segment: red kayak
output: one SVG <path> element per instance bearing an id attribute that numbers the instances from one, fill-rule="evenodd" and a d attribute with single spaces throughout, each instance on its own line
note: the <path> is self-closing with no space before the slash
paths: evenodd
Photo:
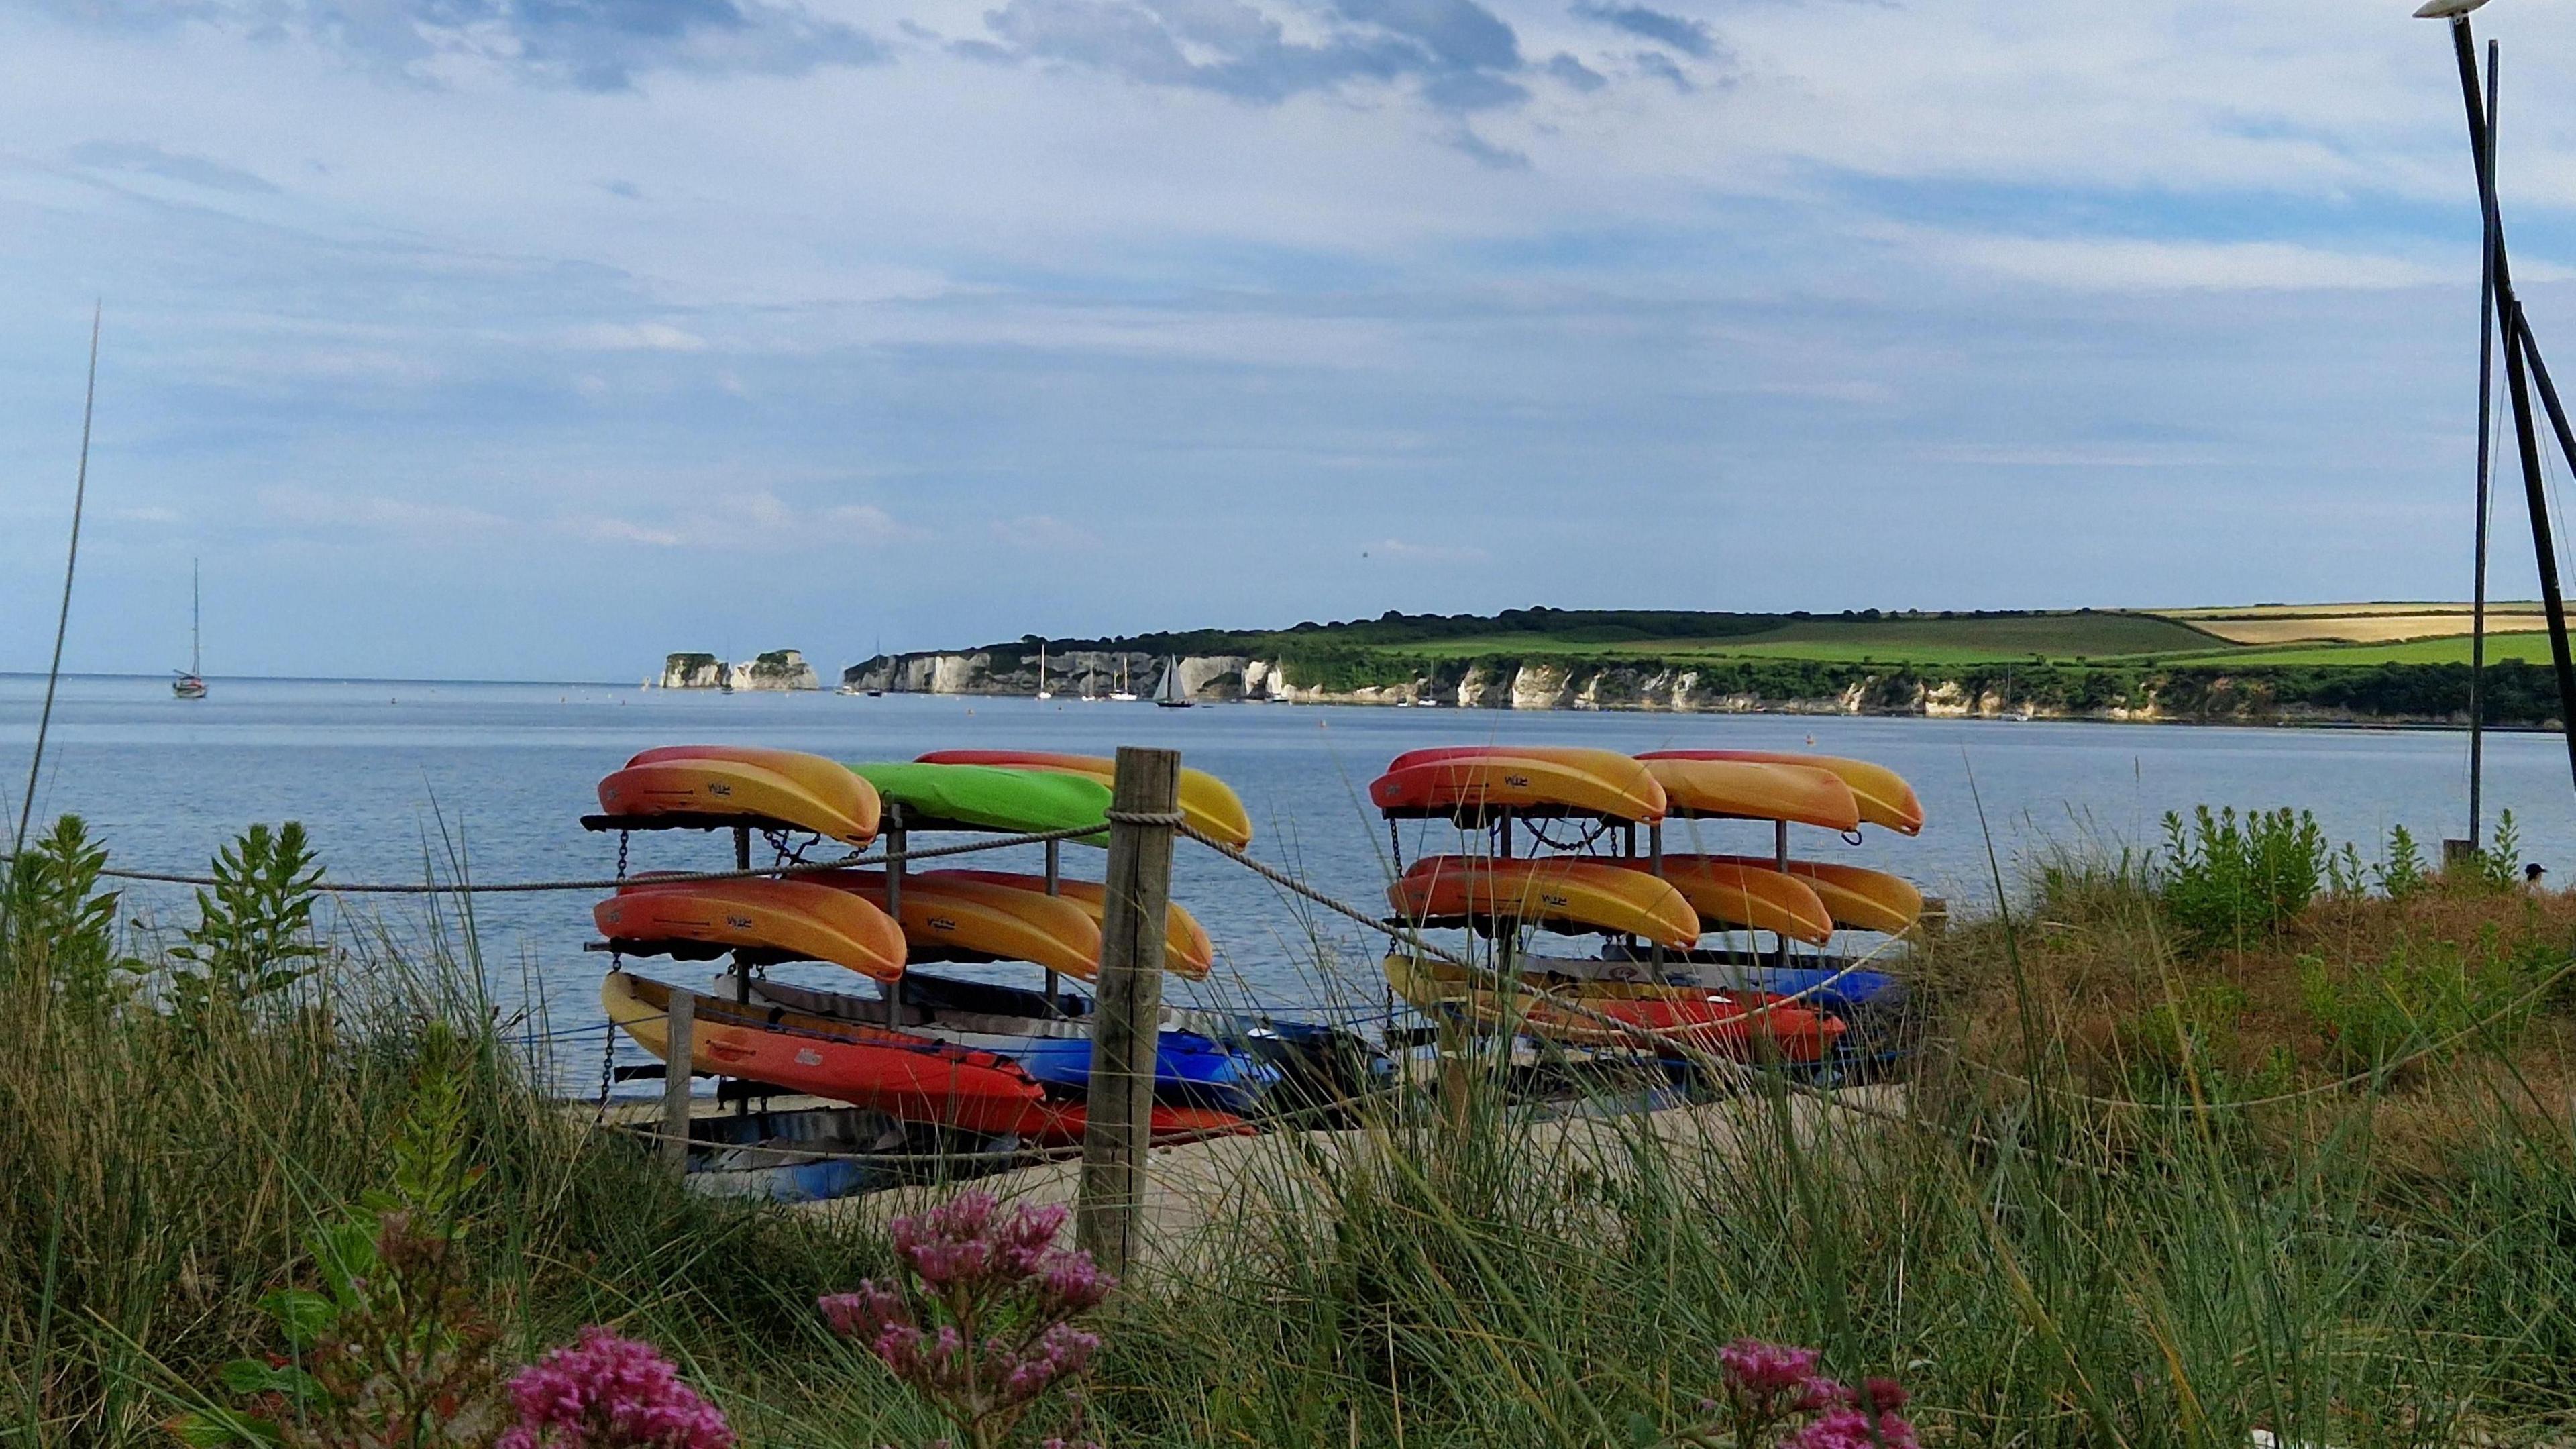
<path id="1" fill-rule="evenodd" d="M 1003 1056 L 869 1025 L 691 993 L 693 997 L 692 1070 L 755 1081 L 888 1113 L 899 1120 L 926 1122 L 987 1135 L 1013 1134 L 1038 1147 L 1078 1144 L 1087 1129 L 1087 1107 L 1080 1101 L 1049 1100 L 1038 1083 Z M 610 1019 L 639 1045 L 668 1061 L 667 1019 L 674 987 L 629 972 L 611 972 L 602 982 L 601 1001 Z M 1208 1108 L 1156 1105 L 1151 1110 L 1150 1139 L 1157 1145 L 1256 1130 L 1240 1116 Z"/>

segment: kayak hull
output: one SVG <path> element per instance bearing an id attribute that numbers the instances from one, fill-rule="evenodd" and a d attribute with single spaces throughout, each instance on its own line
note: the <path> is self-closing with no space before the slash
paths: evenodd
<path id="1" fill-rule="evenodd" d="M 1061 830 L 1095 831 L 1075 838 L 1084 844 L 1103 845 L 1111 790 L 1096 779 L 1068 773 L 977 765 L 900 762 L 851 763 L 846 768 L 875 787 L 886 806 L 900 806 L 902 823 L 910 829 L 1031 833 Z"/>
<path id="2" fill-rule="evenodd" d="M 1168 903 L 1164 969 L 1191 980 L 1206 979 L 1214 964 L 1212 939 L 1198 921 L 1178 903 Z M 930 871 L 907 877 L 907 889 L 911 881 L 939 878 L 974 881 L 1044 894 L 1045 878 L 1039 874 L 971 869 Z M 1106 887 L 1103 883 L 1060 878 L 1057 884 L 1058 897 L 1083 911 L 1096 928 L 1105 923 Z"/>
<path id="3" fill-rule="evenodd" d="M 1430 855 L 1416 862 L 1387 889 L 1390 905 L 1407 919 L 1431 926 L 1465 925 L 1485 931 L 1526 923 L 1561 932 L 1633 935 L 1673 947 L 1689 947 L 1699 936 L 1699 919 L 1687 899 L 1668 882 L 1603 861 L 1550 857 L 1527 859 Z"/>
<path id="4" fill-rule="evenodd" d="M 1802 1064 L 1822 1060 L 1846 1029 L 1841 1021 L 1800 1005 L 1768 1006 L 1766 995 L 1597 983 L 1597 990 L 1615 995 L 1551 991 L 1540 979 L 1525 979 L 1518 990 L 1509 992 L 1454 967 L 1397 953 L 1383 962 L 1391 986 L 1420 1012 L 1462 1018 L 1482 1030 L 1503 1030 L 1573 1045 L 1637 1048 L 1670 1042 L 1738 1058 L 1774 1058 Z"/>
<path id="5" fill-rule="evenodd" d="M 1912 786 L 1897 773 L 1875 763 L 1835 756 L 1759 750 L 1671 750 L 1651 752 L 1639 757 L 1649 762 L 1660 759 L 1729 760 L 1801 766 L 1825 770 L 1842 779 L 1854 794 L 1863 822 L 1911 835 L 1920 833 L 1926 820 L 1923 808 Z"/>
<path id="6" fill-rule="evenodd" d="M 1185 767 L 1180 773 L 1178 793 L 1180 813 L 1199 831 L 1238 848 L 1249 846 L 1254 834 L 1249 815 L 1237 793 L 1214 775 Z M 926 764 L 962 764 L 1045 770 L 1083 776 L 1108 785 L 1115 779 L 1115 760 L 1110 757 L 1028 750 L 988 749 L 930 751 L 916 760 Z"/>
<path id="7" fill-rule="evenodd" d="M 994 1056 L 883 1029 L 738 1004 L 697 993 L 679 992 L 693 998 L 691 1070 L 746 1079 L 884 1112 L 899 1120 L 928 1122 L 973 1132 L 1015 1132 L 1045 1105 L 1041 1086 L 1020 1069 Z M 644 1049 L 669 1062 L 668 1015 L 675 988 L 624 972 L 611 972 L 603 981 L 600 1000 L 612 1023 Z"/>
<path id="8" fill-rule="evenodd" d="M 1887 873 L 1842 863 L 1793 860 L 1788 862 L 1786 876 L 1806 886 L 1816 895 L 1836 927 L 1894 935 L 1910 930 L 1922 914 L 1923 896 L 1911 882 Z M 1728 867 L 1777 873 L 1775 860 L 1761 857 L 1708 855 L 1667 857 L 1668 868 L 1680 861 L 1715 868 Z"/>
<path id="9" fill-rule="evenodd" d="M 1813 944 L 1823 944 L 1831 938 L 1835 926 L 1827 906 L 1810 882 L 1771 870 L 1767 864 L 1720 857 L 1683 855 L 1664 857 L 1660 877 L 1678 891 L 1690 905 L 1704 930 L 1749 929 L 1773 932 Z M 1603 863 L 1639 873 L 1653 873 L 1654 863 L 1645 858 L 1623 857 L 1606 859 Z"/>
<path id="10" fill-rule="evenodd" d="M 682 746 L 646 751 L 600 781 L 596 791 L 604 816 L 631 827 L 719 828 L 748 823 L 810 832 L 858 846 L 872 842 L 877 832 L 881 806 L 873 788 L 830 761 L 791 752 L 707 746 Z"/>
<path id="11" fill-rule="evenodd" d="M 1463 824 L 1477 823 L 1504 813 L 1526 816 L 1573 816 L 1640 822 L 1660 820 L 1667 810 L 1663 789 L 1634 759 L 1608 751 L 1534 748 L 1526 751 L 1479 747 L 1416 750 L 1399 756 L 1369 787 L 1372 805 L 1389 818 L 1452 818 Z"/>
<path id="12" fill-rule="evenodd" d="M 1102 939 L 1096 922 L 1075 903 L 1009 885 L 963 879 L 949 873 L 925 872 L 905 876 L 900 893 L 899 920 L 910 960 L 1024 961 L 1087 981 L 1097 976 Z M 852 894 L 883 913 L 890 903 L 886 874 L 876 871 L 842 870 L 799 877 L 804 881 Z"/>
<path id="13" fill-rule="evenodd" d="M 1838 777 L 1824 770 L 1792 765 L 1748 761 L 1648 758 L 1641 763 L 1665 789 L 1671 816 L 1686 818 L 1738 818 L 1788 822 L 1844 831 L 1856 829 L 1862 819 L 1854 792 Z"/>
<path id="14" fill-rule="evenodd" d="M 811 959 L 841 966 L 883 982 L 900 978 L 907 958 L 903 932 L 885 913 L 857 895 L 801 880 L 747 879 L 707 881 L 661 881 L 649 876 L 637 879 L 594 907 L 594 922 L 605 938 L 625 952 L 699 958 L 726 950 L 751 952 L 769 959 Z"/>
<path id="15" fill-rule="evenodd" d="M 1094 1045 L 1085 1019 L 1011 1014 L 1018 992 L 918 974 L 906 980 L 903 1031 L 991 1052 L 1013 1061 L 1038 1082 L 1061 1096 L 1088 1091 Z M 1166 1026 L 1156 1034 L 1156 1095 L 1175 1105 L 1211 1106 L 1235 1113 L 1252 1112 L 1279 1078 L 1279 1071 L 1203 1035 Z M 892 1008 L 885 1001 L 762 981 L 750 985 L 752 998 L 828 1019 L 883 1024 Z M 975 1010 L 945 1004 L 960 1000 L 991 1009 Z"/>

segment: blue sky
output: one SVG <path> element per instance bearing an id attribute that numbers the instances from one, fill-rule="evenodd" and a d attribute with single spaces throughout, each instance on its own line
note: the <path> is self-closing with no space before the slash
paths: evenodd
<path id="1" fill-rule="evenodd" d="M 885 646 L 1526 605 L 1759 609 L 2038 607 L 2463 595 L 2475 327 L 2475 211 L 2446 40 L 2399 0 L 2115 4 L 1733 0 L 24 0 L 0 11 L 0 668 L 40 668 L 58 581 L 90 300 L 107 307 L 91 507 L 69 664 L 152 671 L 184 658 L 188 559 L 205 559 L 210 671 L 637 679 L 667 650 L 799 647 L 827 670 Z M 2498 0 L 2478 20 L 2505 43 L 2504 178 L 2519 268 L 2541 338 L 2576 335 L 2567 241 L 2576 188 L 2576 14 L 2531 0 Z M 2501 590 L 2529 589 L 2520 513 L 2500 510 Z"/>

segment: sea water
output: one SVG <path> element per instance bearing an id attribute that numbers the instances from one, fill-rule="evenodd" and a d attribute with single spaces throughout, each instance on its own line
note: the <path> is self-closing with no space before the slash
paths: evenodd
<path id="1" fill-rule="evenodd" d="M 1021 747 L 1106 754 L 1120 744 L 1167 746 L 1236 787 L 1256 824 L 1255 855 L 1366 911 L 1380 911 L 1393 857 L 1459 848 L 1450 826 L 1408 821 L 1395 838 L 1366 805 L 1366 784 L 1395 753 L 1435 744 L 1551 743 L 1634 751 L 1688 747 L 1814 750 L 1882 762 L 1913 782 L 1928 815 L 1920 837 L 1792 828 L 1793 853 L 1898 872 L 1966 914 L 1986 909 L 2050 848 L 2154 848 L 2162 814 L 2200 804 L 2313 809 L 2327 834 L 2375 859 L 2392 826 L 2405 825 L 2430 857 L 2465 825 L 2466 737 L 2458 732 L 1815 717 L 1210 705 L 1184 710 L 1082 700 L 672 691 L 580 684 L 214 679 L 207 700 L 177 701 L 161 678 L 81 676 L 63 680 L 34 797 L 38 821 L 74 811 L 124 868 L 194 873 L 249 822 L 303 821 L 331 881 L 595 879 L 615 873 L 617 837 L 582 830 L 598 779 L 649 745 L 715 741 L 799 749 L 845 760 L 901 760 L 938 748 Z M 1221 965 L 1207 985 L 1180 989 L 1210 1004 L 1363 1012 L 1383 1002 L 1376 938 L 1186 840 L 1180 843 L 1173 890 L 1216 939 Z M 597 892 L 475 896 L 471 918 L 496 1006 L 531 1037 L 551 1033 L 567 1066 L 600 1041 L 596 984 L 607 958 L 584 951 Z M 2486 809 L 2513 808 L 2527 859 L 2576 873 L 2576 796 L 2559 736 L 2489 735 Z M 0 793 L 14 826 L 43 688 L 42 678 L 0 675 Z M 731 868 L 729 835 L 676 832 L 633 837 L 632 869 Z M 352 895 L 335 902 L 337 926 L 416 938 L 431 927 L 427 901 Z M 1698 821 L 1669 827 L 1667 850 L 1768 854 L 1769 825 Z M 195 918 L 186 888 L 130 886 L 124 914 L 171 929 Z M 1100 851 L 1066 845 L 1066 874 L 1097 878 Z M 1036 847 L 958 862 L 1036 870 Z M 640 962 L 672 980 L 704 980 L 710 966 Z M 851 979 L 827 966 L 779 969 L 816 986 Z"/>

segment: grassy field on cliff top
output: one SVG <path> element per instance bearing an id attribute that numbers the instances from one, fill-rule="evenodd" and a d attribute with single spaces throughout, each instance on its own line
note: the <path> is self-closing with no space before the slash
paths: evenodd
<path id="1" fill-rule="evenodd" d="M 1752 614 L 1697 611 L 1508 610 L 1493 616 L 1388 613 L 1375 619 L 1300 624 L 1288 630 L 1187 632 L 1108 640 L 1051 639 L 1052 648 L 1123 647 L 1158 653 L 1399 655 L 1415 661 L 1550 657 L 1597 663 L 1624 659 L 1804 661 L 1944 668 L 2038 662 L 2058 664 L 2354 666 L 2467 663 L 2467 606 L 2436 601 L 2149 610 L 1889 612 L 1872 609 L 1837 614 Z M 2547 662 L 2547 638 L 2533 629 L 2535 604 L 2493 604 L 2497 618 L 2488 648 L 2489 659 Z"/>

